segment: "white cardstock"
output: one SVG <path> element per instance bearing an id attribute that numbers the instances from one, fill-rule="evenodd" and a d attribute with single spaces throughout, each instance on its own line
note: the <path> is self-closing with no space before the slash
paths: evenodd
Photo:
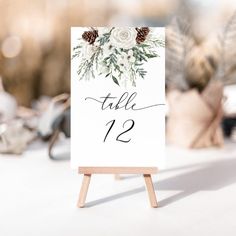
<path id="1" fill-rule="evenodd" d="M 71 122 L 71 162 L 72 168 L 85 167 L 159 167 L 163 166 L 165 145 L 165 50 L 164 46 L 165 28 L 138 28 L 95 28 L 71 27 L 72 54 L 71 67 L 71 93 L 72 100 L 71 105 L 72 109 Z"/>

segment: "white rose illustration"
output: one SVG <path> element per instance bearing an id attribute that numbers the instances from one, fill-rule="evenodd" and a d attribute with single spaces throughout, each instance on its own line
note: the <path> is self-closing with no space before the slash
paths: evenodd
<path id="1" fill-rule="evenodd" d="M 159 46 L 164 48 L 164 39 L 156 40 L 160 37 L 158 32 L 154 32 L 151 28 L 145 27 L 140 28 L 128 27 L 114 27 L 110 28 L 102 27 L 93 28 L 83 33 L 79 39 L 79 44 L 74 48 L 75 52 L 72 58 L 79 57 L 79 61 L 78 72 L 80 79 L 89 79 L 90 77 L 97 78 L 97 75 L 103 75 L 104 78 L 112 80 L 115 83 L 123 87 L 129 86 L 136 86 L 136 80 L 139 78 L 145 78 L 147 72 L 144 64 L 150 59 L 158 56 L 156 49 Z M 138 45 L 145 41 L 145 45 Z M 142 50 L 140 46 L 146 47 Z"/>
<path id="2" fill-rule="evenodd" d="M 120 48 L 129 49 L 135 46 L 136 44 L 136 40 L 137 32 L 134 28 L 126 27 L 127 28 L 121 27 L 117 27 L 112 30 L 110 38 L 111 43 L 116 47 Z"/>

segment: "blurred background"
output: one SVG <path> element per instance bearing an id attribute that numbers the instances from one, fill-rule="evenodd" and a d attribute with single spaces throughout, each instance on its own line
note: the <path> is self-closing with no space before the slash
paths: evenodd
<path id="1" fill-rule="evenodd" d="M 164 26 L 168 25 L 175 14 L 186 15 L 193 21 L 194 31 L 199 40 L 202 40 L 221 28 L 229 19 L 233 13 L 236 5 L 235 1 L 205 0 L 132 0 L 128 1 L 122 0 L 118 1 L 108 0 L 91 1 L 81 0 L 37 0 L 33 1 L 27 0 L 0 0 L 0 13 L 1 17 L 0 26 L 0 74 L 3 79 L 4 88 L 16 97 L 19 104 L 23 105 L 30 106 L 33 100 L 38 98 L 42 95 L 54 96 L 61 93 L 70 91 L 70 26 L 105 26 L 109 25 L 126 26 L 146 25 L 151 26 Z"/>
<path id="2" fill-rule="evenodd" d="M 236 0 L 0 0 L 0 189 L 0 236 L 33 235 L 56 236 L 75 235 L 148 235 L 201 235 L 235 235 L 236 189 L 236 48 Z M 149 211 L 146 193 L 143 187 L 143 179 L 138 176 L 119 176 L 126 181 L 114 181 L 114 177 L 99 175 L 92 179 L 92 186 L 89 190 L 87 210 L 75 210 L 76 200 L 83 177 L 69 167 L 70 151 L 70 30 L 70 26 L 166 26 L 166 101 L 167 105 L 166 120 L 166 168 L 153 177 L 154 186 L 157 191 L 159 208 L 155 211 Z"/>
<path id="3" fill-rule="evenodd" d="M 59 102 L 68 108 L 68 98 L 66 94 L 70 94 L 70 26 L 167 26 L 166 35 L 166 81 L 167 95 L 175 90 L 180 92 L 176 96 L 182 101 L 186 95 L 188 102 L 191 97 L 187 92 L 193 89 L 198 91 L 198 98 L 207 97 L 218 89 L 215 98 L 219 103 L 211 104 L 215 109 L 209 116 L 210 121 L 200 129 L 209 126 L 221 109 L 226 87 L 230 98 L 227 106 L 230 114 L 227 118 L 225 127 L 225 115 L 224 111 L 219 117 L 217 125 L 210 136 L 211 140 L 216 136 L 215 132 L 223 122 L 223 128 L 228 131 L 228 137 L 232 133 L 231 127 L 234 127 L 236 114 L 233 95 L 236 91 L 233 85 L 236 81 L 236 62 L 235 57 L 236 39 L 235 35 L 236 21 L 234 16 L 236 5 L 234 0 L 136 0 L 100 0 L 96 1 L 80 0 L 0 0 L 0 77 L 2 81 L 0 97 L 0 121 L 2 125 L 0 129 L 0 135 L 7 131 L 12 119 L 17 119 L 21 124 L 11 132 L 19 132 L 19 126 L 27 127 L 28 131 L 37 131 L 27 141 L 40 134 L 46 140 L 50 139 L 52 131 L 48 132 L 44 129 L 50 129 L 51 123 L 46 120 L 56 118 L 60 113 L 57 108 L 48 108 L 50 104 Z M 178 115 L 171 109 L 177 104 L 172 104 L 172 100 L 168 98 L 169 106 L 168 116 L 170 121 L 166 131 L 170 130 L 170 138 L 175 144 L 175 138 L 180 130 L 186 129 L 187 134 L 190 128 L 178 123 Z M 206 145 L 184 144 L 184 146 L 191 147 L 197 146 L 202 147 L 222 144 L 224 140 L 212 141 Z M 35 119 L 44 116 L 42 123 L 40 131 Z M 209 81 L 217 81 L 218 85 L 209 86 Z M 66 92 L 62 97 L 52 98 Z M 188 119 L 194 119 L 194 115 Z M 204 92 L 207 87 L 208 91 Z M 45 135 L 41 134 L 45 131 Z"/>

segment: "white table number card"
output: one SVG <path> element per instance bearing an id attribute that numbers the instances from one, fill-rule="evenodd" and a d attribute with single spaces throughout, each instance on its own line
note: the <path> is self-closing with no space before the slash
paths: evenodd
<path id="1" fill-rule="evenodd" d="M 148 27 L 100 27 L 96 28 L 72 27 L 71 32 L 72 47 L 71 74 L 72 105 L 71 146 L 72 157 L 71 162 L 73 168 L 84 167 L 159 167 L 163 165 L 165 141 L 165 29 Z"/>

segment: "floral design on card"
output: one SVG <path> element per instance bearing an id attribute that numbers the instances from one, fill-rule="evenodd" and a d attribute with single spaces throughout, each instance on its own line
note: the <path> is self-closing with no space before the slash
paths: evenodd
<path id="1" fill-rule="evenodd" d="M 126 87 L 127 85 L 136 86 L 136 81 L 141 78 L 144 79 L 147 73 L 143 65 L 150 60 L 159 56 L 157 52 L 157 47 L 164 47 L 164 39 L 153 33 L 152 28 L 146 27 L 135 28 L 133 27 L 113 27 L 109 28 L 105 27 L 100 27 L 96 28 L 89 28 L 83 32 L 81 36 L 78 40 L 78 44 L 73 49 L 73 57 L 79 57 L 79 64 L 77 72 L 80 80 L 88 80 L 91 78 L 98 78 L 98 76 L 104 76 L 105 79 L 110 79 L 117 85 Z"/>

